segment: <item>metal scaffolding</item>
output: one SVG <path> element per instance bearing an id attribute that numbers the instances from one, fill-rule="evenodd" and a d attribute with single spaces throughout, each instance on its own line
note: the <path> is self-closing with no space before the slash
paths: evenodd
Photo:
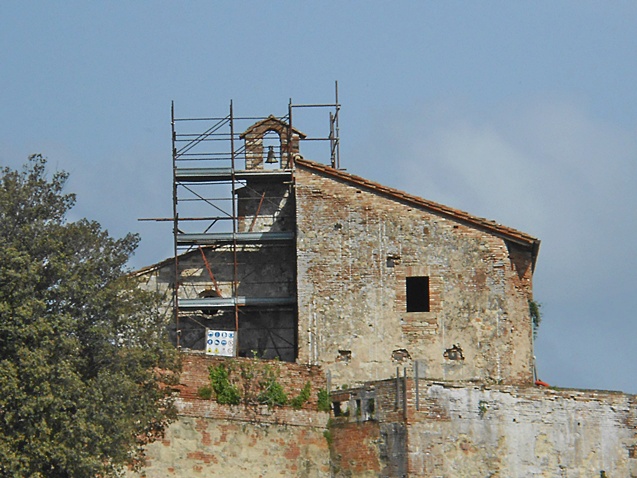
<path id="1" fill-rule="evenodd" d="M 279 117 L 235 117 L 232 101 L 227 115 L 219 117 L 176 117 L 174 103 L 171 108 L 173 185 L 173 218 L 174 254 L 173 307 L 176 346 L 181 348 L 183 344 L 181 321 L 187 316 L 205 328 L 205 324 L 193 317 L 193 313 L 232 314 L 235 336 L 239 330 L 243 310 L 250 310 L 260 318 L 281 310 L 295 319 L 286 319 L 286 325 L 262 330 L 270 336 L 273 354 L 296 357 L 296 276 L 255 272 L 250 262 L 260 248 L 269 248 L 265 258 L 289 252 L 293 264 L 287 268 L 295 274 L 295 242 L 294 217 L 290 221 L 291 225 L 281 226 L 283 214 L 295 214 L 288 204 L 293 204 L 294 162 L 300 141 L 323 141 L 329 143 L 330 165 L 340 169 L 338 84 L 336 86 L 336 101 L 332 104 L 293 104 L 290 99 L 287 115 Z M 302 108 L 329 108 L 329 135 L 310 137 L 295 130 L 292 124 L 293 113 Z M 201 282 L 193 282 L 179 260 L 187 256 L 193 258 L 196 251 L 204 272 L 206 287 L 202 290 Z M 270 123 L 280 128 L 278 141 L 268 137 Z M 263 125 L 264 134 L 254 138 L 249 131 L 257 125 Z M 255 291 L 260 287 L 269 293 L 244 294 L 245 290 Z M 238 167 L 243 160 L 246 166 Z M 267 271 L 268 263 L 261 268 Z"/>

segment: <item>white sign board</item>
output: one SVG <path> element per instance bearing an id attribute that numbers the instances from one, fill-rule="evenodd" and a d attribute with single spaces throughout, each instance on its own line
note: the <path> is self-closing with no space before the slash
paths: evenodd
<path id="1" fill-rule="evenodd" d="M 206 346 L 205 351 L 206 355 L 212 355 L 234 357 L 235 355 L 235 348 L 236 332 L 234 331 L 206 329 Z"/>

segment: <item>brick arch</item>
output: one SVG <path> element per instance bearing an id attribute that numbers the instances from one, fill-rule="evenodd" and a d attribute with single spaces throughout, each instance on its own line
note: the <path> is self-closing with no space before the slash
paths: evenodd
<path id="1" fill-rule="evenodd" d="M 278 134 L 281 154 L 281 169 L 288 169 L 292 167 L 292 161 L 293 155 L 299 152 L 299 141 L 307 136 L 294 128 L 290 129 L 288 124 L 272 115 L 256 123 L 251 126 L 243 133 L 239 136 L 245 141 L 245 151 L 246 169 L 264 169 L 263 159 L 264 153 L 263 141 L 266 134 L 270 132 L 274 132 Z"/>

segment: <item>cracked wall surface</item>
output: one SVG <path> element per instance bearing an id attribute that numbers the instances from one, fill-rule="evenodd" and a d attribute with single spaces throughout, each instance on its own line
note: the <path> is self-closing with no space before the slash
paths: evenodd
<path id="1" fill-rule="evenodd" d="M 637 442 L 637 431 L 634 424 L 637 411 L 635 396 L 606 392 L 558 391 L 531 388 L 525 389 L 516 388 L 482 389 L 477 387 L 449 388 L 438 385 L 430 385 L 424 394 L 422 411 L 416 412 L 410 417 L 409 432 L 409 476 L 420 477 L 440 476 L 467 477 L 480 476 L 503 477 L 564 477 L 571 478 L 605 476 L 637 477 L 637 460 L 630 454 Z M 431 405 L 444 412 L 437 420 L 430 420 L 423 417 Z"/>
<path id="2" fill-rule="evenodd" d="M 341 391 L 331 396 L 339 403 L 338 409 L 348 411 L 332 419 L 332 429 L 336 428 L 333 460 L 348 477 L 369 476 L 356 470 L 378 470 L 375 476 L 444 477 L 554 477 L 579 478 L 605 476 L 637 477 L 637 397 L 617 392 L 570 390 L 556 390 L 534 387 L 502 386 L 481 386 L 427 381 L 402 378 L 368 383 L 362 387 Z M 360 435 L 362 444 L 359 452 L 352 455 L 347 450 Z M 376 446 L 376 454 L 371 454 L 364 445 L 373 442 Z M 372 413 L 366 413 L 370 399 L 374 404 Z"/>
<path id="3" fill-rule="evenodd" d="M 527 384 L 532 382 L 532 331 L 528 302 L 532 297 L 532 251 L 515 245 L 496 235 L 460 221 L 405 204 L 397 199 L 298 167 L 296 175 L 298 295 L 299 309 L 299 360 L 310 363 L 320 363 L 329 370 L 336 385 L 350 385 L 392 376 L 397 366 L 413 368 L 413 360 L 419 360 L 422 374 L 435 379 Z M 429 278 L 430 311 L 406 312 L 406 277 L 424 276 Z M 456 344 L 462 351 L 462 360 L 453 360 L 444 354 Z M 405 350 L 402 359 L 396 360 L 396 350 Z M 348 360 L 343 360 L 343 351 L 350 352 Z"/>
<path id="4" fill-rule="evenodd" d="M 296 231 L 295 244 L 244 245 L 237 250 L 237 260 L 244 266 L 238 280 L 241 295 L 297 297 L 298 306 L 260 311 L 243 309 L 239 329 L 243 342 L 239 354 L 296 361 L 281 364 L 286 388 L 297 391 L 310 379 L 313 397 L 303 409 L 229 406 L 197 398 L 196 388 L 207 383 L 207 366 L 220 360 L 191 353 L 184 354 L 185 366 L 178 402 L 179 420 L 168 429 L 165 440 L 149 445 L 145 477 L 163 476 L 444 477 L 637 477 L 637 398 L 621 393 L 534 388 L 531 312 L 533 266 L 539 241 L 533 247 L 453 214 L 443 214 L 385 192 L 300 165 L 294 173 L 294 183 L 275 187 L 258 181 L 239 191 L 239 231 Z M 205 262 L 197 250 L 180 257 L 181 296 L 195 297 L 216 287 L 225 296 L 230 294 L 233 258 L 229 247 L 204 248 Z M 227 311 L 192 311 L 181 318 L 182 337 L 196 349 L 203 349 L 202 324 L 233 330 L 235 318 Z M 139 273 L 148 288 L 167 294 L 167 308 L 174 277 L 173 262 L 166 261 Z M 408 311 L 407 278 L 427 290 L 426 310 Z M 333 415 L 317 411 L 316 389 L 330 387 Z"/>

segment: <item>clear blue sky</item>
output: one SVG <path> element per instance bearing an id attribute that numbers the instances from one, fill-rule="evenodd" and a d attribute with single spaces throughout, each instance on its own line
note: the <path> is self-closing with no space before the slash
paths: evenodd
<path id="1" fill-rule="evenodd" d="M 95 218 L 118 237 L 131 230 L 142 233 L 142 244 L 132 266 L 143 266 L 172 255 L 170 224 L 138 223 L 137 218 L 171 215 L 170 101 L 174 100 L 179 116 L 225 115 L 231 98 L 239 115 L 285 114 L 289 98 L 298 103 L 332 102 L 335 79 L 340 81 L 342 164 L 348 171 L 499 222 L 540 237 L 542 244 L 535 276 L 535 298 L 543 304 L 544 316 L 536 348 L 540 378 L 552 384 L 567 387 L 619 389 L 637 394 L 636 248 L 637 222 L 637 2 L 543 1 L 264 2 L 228 1 L 35 2 L 8 0 L 0 4 L 0 164 L 19 167 L 32 152 L 45 154 L 51 167 L 71 172 L 69 189 L 79 194 L 74 216 Z"/>

